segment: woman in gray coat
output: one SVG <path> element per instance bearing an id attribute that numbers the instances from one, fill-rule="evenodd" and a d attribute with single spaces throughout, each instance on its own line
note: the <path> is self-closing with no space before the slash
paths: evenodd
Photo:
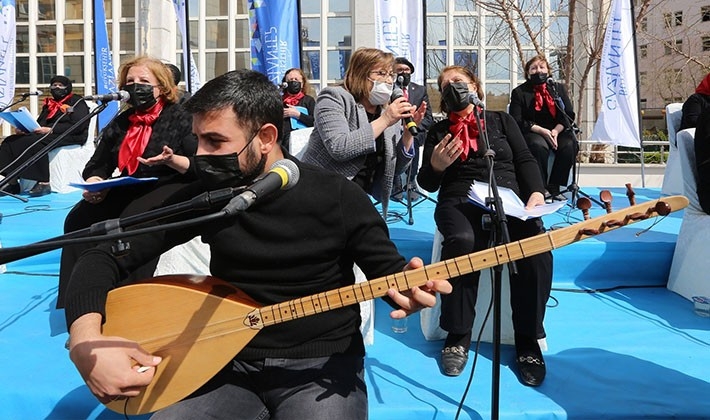
<path id="1" fill-rule="evenodd" d="M 343 86 L 324 87 L 317 97 L 314 128 L 303 156 L 303 161 L 331 170 L 347 177 L 355 182 L 382 204 L 383 216 L 387 214 L 388 200 L 391 194 L 394 177 L 404 172 L 414 155 L 412 134 L 403 128 L 403 118 L 412 118 L 418 125 L 427 109 L 425 103 L 418 110 L 402 97 L 392 98 L 394 56 L 378 49 L 370 48 L 360 48 L 351 55 Z"/>

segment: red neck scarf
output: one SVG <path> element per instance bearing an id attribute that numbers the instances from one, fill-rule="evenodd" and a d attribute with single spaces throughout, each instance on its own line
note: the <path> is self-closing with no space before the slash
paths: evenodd
<path id="1" fill-rule="evenodd" d="M 554 100 L 549 92 L 547 88 L 547 84 L 534 85 L 535 96 L 534 103 L 535 111 L 542 111 L 543 102 L 546 105 L 552 117 L 552 118 L 556 118 L 556 112 L 557 112 Z"/>
<path id="2" fill-rule="evenodd" d="M 449 120 L 451 123 L 449 130 L 455 138 L 457 135 L 463 142 L 463 150 L 460 156 L 461 160 L 463 161 L 467 160 L 470 149 L 475 153 L 478 149 L 479 128 L 474 113 L 478 112 L 475 106 L 472 112 L 463 117 L 458 114 L 453 112 L 449 114 Z M 482 129 L 486 128 L 483 120 L 481 120 Z"/>
<path id="3" fill-rule="evenodd" d="M 155 105 L 145 112 L 137 111 L 128 117 L 130 125 L 119 150 L 118 159 L 118 168 L 122 173 L 125 168 L 130 176 L 137 170 L 139 163 L 137 158 L 143 155 L 152 133 L 152 125 L 160 115 L 164 105 L 162 97 Z"/>
<path id="4" fill-rule="evenodd" d="M 296 106 L 305 95 L 302 91 L 301 91 L 294 95 L 289 93 L 285 93 L 282 99 L 284 104 L 290 105 L 292 106 Z"/>
<path id="5" fill-rule="evenodd" d="M 46 119 L 49 120 L 58 112 L 65 113 L 69 106 L 65 103 L 74 95 L 71 93 L 58 101 L 53 98 L 47 97 L 44 101 L 44 106 L 47 106 L 48 112 Z"/>
<path id="6" fill-rule="evenodd" d="M 697 93 L 710 96 L 710 74 L 709 74 L 705 76 L 705 77 L 701 82 L 696 89 L 696 93 Z"/>

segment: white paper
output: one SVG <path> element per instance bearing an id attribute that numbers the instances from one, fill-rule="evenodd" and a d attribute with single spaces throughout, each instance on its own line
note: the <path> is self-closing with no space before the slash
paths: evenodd
<path id="1" fill-rule="evenodd" d="M 511 189 L 504 187 L 498 187 L 499 193 L 506 216 L 516 217 L 521 220 L 526 220 L 529 218 L 540 217 L 545 215 L 554 213 L 566 204 L 566 201 L 554 201 L 551 203 L 537 206 L 530 210 L 525 210 L 525 205 L 515 193 Z M 473 183 L 469 191 L 469 200 L 473 203 L 483 208 L 490 209 L 486 204 L 486 199 L 489 195 L 489 184 L 477 181 Z"/>

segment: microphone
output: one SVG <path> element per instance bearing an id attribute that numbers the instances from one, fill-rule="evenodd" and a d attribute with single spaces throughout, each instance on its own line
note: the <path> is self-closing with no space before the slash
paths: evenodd
<path id="1" fill-rule="evenodd" d="M 414 137 L 418 134 L 418 130 L 417 125 L 411 116 L 403 118 L 403 121 L 405 126 Z M 390 100 L 392 102 L 397 99 L 404 96 L 403 90 L 396 86 L 394 86 Z"/>
<path id="2" fill-rule="evenodd" d="M 278 85 L 278 88 L 283 91 L 284 89 L 285 91 L 288 87 L 288 83 L 286 82 L 282 82 L 282 83 Z"/>
<path id="3" fill-rule="evenodd" d="M 40 96 L 44 93 L 42 91 L 38 90 L 36 91 L 30 92 L 26 92 L 21 95 L 23 97 L 21 98 L 26 98 L 30 96 Z"/>
<path id="4" fill-rule="evenodd" d="M 244 211 L 259 199 L 279 190 L 287 190 L 295 186 L 299 179 L 300 175 L 299 169 L 293 161 L 286 159 L 281 159 L 273 164 L 268 172 L 254 181 L 251 185 L 238 195 L 231 199 L 222 211 L 228 215 L 233 215 L 240 211 Z"/>
<path id="5" fill-rule="evenodd" d="M 482 108 L 485 108 L 485 106 L 478 96 L 477 93 L 470 93 L 468 97 L 469 101 L 469 103 L 475 105 L 473 106 L 478 106 Z"/>
<path id="6" fill-rule="evenodd" d="M 83 97 L 84 100 L 89 100 L 105 102 L 114 101 L 118 101 L 125 102 L 130 99 L 130 95 L 127 91 L 123 90 L 119 90 L 118 92 L 110 93 L 102 95 L 88 95 Z"/>
<path id="7" fill-rule="evenodd" d="M 555 83 L 555 81 L 553 77 L 548 77 L 546 81 L 547 84 L 550 85 L 554 85 Z"/>

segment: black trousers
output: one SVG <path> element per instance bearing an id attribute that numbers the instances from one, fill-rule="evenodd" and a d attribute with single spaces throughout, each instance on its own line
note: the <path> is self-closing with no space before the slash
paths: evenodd
<path id="1" fill-rule="evenodd" d="M 82 199 L 74 206 L 65 219 L 64 232 L 68 233 L 89 227 L 95 223 L 110 219 L 135 215 L 161 207 L 175 194 L 186 187 L 191 182 L 178 177 L 162 180 L 158 180 L 156 184 L 148 183 L 117 187 L 110 190 L 103 201 L 93 204 Z M 74 265 L 82 253 L 98 243 L 87 243 L 67 246 L 62 249 L 60 264 L 60 271 L 57 307 L 63 308 L 66 289 L 69 283 Z M 138 280 L 152 277 L 158 262 L 157 258 L 131 273 L 129 279 Z"/>
<path id="2" fill-rule="evenodd" d="M 537 161 L 544 181 L 548 184 L 560 186 L 567 186 L 572 166 L 575 162 L 578 149 L 577 143 L 573 133 L 569 129 L 558 134 L 558 146 L 557 150 L 553 150 L 548 142 L 540 135 L 532 132 L 525 134 L 526 141 L 531 152 Z M 548 177 L 548 160 L 551 153 L 554 154 L 554 161 Z"/>
<path id="3" fill-rule="evenodd" d="M 510 275 L 510 295 L 513 326 L 515 334 L 534 339 L 545 337 L 543 323 L 547 301 L 551 292 L 553 260 L 551 251 L 516 261 L 518 275 Z M 485 211 L 462 197 L 439 199 L 434 215 L 437 226 L 444 239 L 441 255 L 442 260 L 449 259 L 492 247 L 489 243 L 491 232 L 483 229 L 481 221 Z M 442 329 L 455 334 L 463 334 L 471 331 L 474 321 L 480 271 L 451 279 L 453 290 L 451 294 L 441 296 L 441 308 L 440 325 Z M 511 240 L 516 241 L 543 233 L 545 229 L 540 218 L 525 221 L 512 217 L 507 217 Z"/>

